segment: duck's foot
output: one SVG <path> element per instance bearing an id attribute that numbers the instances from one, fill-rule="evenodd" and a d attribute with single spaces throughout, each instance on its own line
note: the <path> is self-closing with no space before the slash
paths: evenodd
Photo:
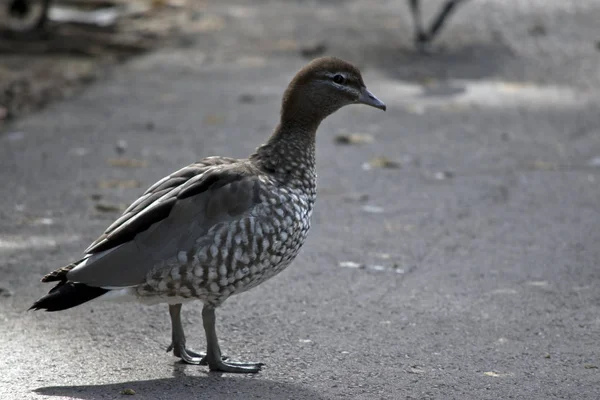
<path id="1" fill-rule="evenodd" d="M 214 361 L 206 359 L 206 363 L 208 364 L 210 371 L 220 372 L 237 373 L 256 373 L 260 371 L 264 365 L 263 363 L 253 362 L 241 362 L 229 361 L 227 362 L 222 359 Z"/>
<path id="2" fill-rule="evenodd" d="M 218 342 L 215 326 L 215 309 L 211 306 L 205 305 L 202 310 L 203 324 L 205 330 L 207 342 L 207 354 L 205 359 L 211 371 L 216 371 L 232 373 L 255 373 L 259 372 L 264 364 L 263 363 L 249 362 L 237 362 L 231 361 L 227 362 L 223 360 Z"/>
<path id="3" fill-rule="evenodd" d="M 183 359 L 181 360 L 188 364 L 201 365 L 201 363 L 205 357 L 205 353 L 198 353 L 186 348 L 185 345 L 180 343 L 176 344 L 172 342 L 166 350 L 168 352 L 173 351 L 174 356 Z"/>
<path id="4" fill-rule="evenodd" d="M 206 366 L 208 363 L 205 353 L 199 353 L 192 350 L 186 348 L 185 345 L 180 343 L 176 345 L 173 343 L 171 343 L 166 350 L 168 352 L 173 351 L 174 356 L 181 358 L 182 361 L 188 364 L 197 365 L 202 365 Z M 222 356 L 222 360 L 226 360 L 229 358 L 226 356 Z"/>

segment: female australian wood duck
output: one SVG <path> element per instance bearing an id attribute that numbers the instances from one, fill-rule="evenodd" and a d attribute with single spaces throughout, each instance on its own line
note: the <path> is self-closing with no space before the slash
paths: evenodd
<path id="1" fill-rule="evenodd" d="M 44 277 L 43 282 L 59 281 L 57 285 L 45 296 L 38 300 L 31 308 L 52 311 L 64 310 L 96 298 L 133 300 L 148 303 L 168 302 L 172 326 L 172 342 L 168 349 L 187 363 L 208 365 L 211 370 L 230 372 L 258 372 L 263 364 L 225 361 L 221 355 L 215 328 L 215 309 L 231 295 L 242 293 L 281 272 L 297 255 L 308 233 L 313 206 L 316 196 L 315 137 L 318 126 L 323 119 L 345 105 L 359 103 L 385 110 L 386 106 L 367 90 L 358 69 L 343 60 L 327 57 L 314 60 L 299 71 L 289 85 L 283 96 L 280 122 L 268 141 L 247 159 L 210 157 L 188 166 L 162 179 L 152 186 L 137 200 L 93 243 L 86 250 L 83 258 Z M 186 348 L 180 313 L 182 302 L 198 299 L 204 303 L 202 313 L 207 342 L 207 354 L 198 354 Z"/>

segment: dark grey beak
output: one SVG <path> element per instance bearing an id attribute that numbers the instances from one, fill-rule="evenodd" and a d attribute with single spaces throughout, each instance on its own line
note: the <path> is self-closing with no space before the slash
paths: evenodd
<path id="1" fill-rule="evenodd" d="M 386 111 L 386 105 L 374 95 L 365 87 L 363 87 L 360 95 L 357 102 L 377 108 Z"/>

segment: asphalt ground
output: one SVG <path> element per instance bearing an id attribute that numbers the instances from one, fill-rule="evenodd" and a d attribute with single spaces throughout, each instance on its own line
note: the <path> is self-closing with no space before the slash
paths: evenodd
<path id="1" fill-rule="evenodd" d="M 593 1 L 482 1 L 466 3 L 427 56 L 411 50 L 409 13 L 403 1 L 224 1 L 209 5 L 201 19 L 222 28 L 191 34 L 180 43 L 130 61 L 77 96 L 7 125 L 0 139 L 0 399 L 121 399 L 128 388 L 144 399 L 596 399 L 600 397 L 600 247 L 600 51 L 600 3 Z M 318 135 L 319 192 L 310 235 L 298 259 L 283 273 L 249 292 L 228 300 L 216 313 L 222 350 L 233 359 L 264 361 L 265 369 L 255 376 L 209 373 L 205 367 L 183 365 L 164 351 L 171 340 L 167 307 L 94 302 L 60 313 L 25 312 L 50 287 L 39 282 L 42 275 L 73 260 L 151 183 L 184 165 L 211 154 L 244 157 L 267 138 L 277 121 L 281 95 L 288 82 L 313 51 L 339 56 L 359 64 L 368 87 L 389 106 L 386 113 L 360 106 L 347 107 L 323 122 Z M 204 344 L 199 303 L 190 303 L 182 309 L 189 347 L 202 351 Z M 358 133 L 368 143 L 340 144 L 335 138 Z"/>

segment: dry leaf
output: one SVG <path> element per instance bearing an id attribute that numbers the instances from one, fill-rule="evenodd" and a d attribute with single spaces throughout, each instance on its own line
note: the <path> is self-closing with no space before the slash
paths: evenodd
<path id="1" fill-rule="evenodd" d="M 129 168 L 135 168 L 146 167 L 148 163 L 144 160 L 135 159 L 121 158 L 116 158 L 112 159 L 108 159 L 107 162 L 110 166 L 116 167 Z"/>
<path id="2" fill-rule="evenodd" d="M 483 373 L 484 376 L 495 377 L 501 377 L 507 374 L 502 374 L 492 371 L 488 371 Z"/>
<path id="3" fill-rule="evenodd" d="M 129 389 L 123 389 L 121 392 L 122 395 L 135 395 L 136 393 L 133 389 L 127 388 Z"/>
<path id="4" fill-rule="evenodd" d="M 362 194 L 356 193 L 352 194 L 351 194 L 344 197 L 344 201 L 349 202 L 358 202 L 363 203 L 369 200 L 370 196 L 369 195 L 365 193 Z"/>
<path id="5" fill-rule="evenodd" d="M 220 125 L 224 123 L 225 121 L 225 116 L 221 114 L 210 114 L 205 116 L 203 120 L 204 124 L 209 125 Z"/>
<path id="6" fill-rule="evenodd" d="M 535 160 L 529 164 L 529 167 L 536 170 L 553 170 L 557 168 L 555 164 L 548 162 L 540 160 Z"/>
<path id="7" fill-rule="evenodd" d="M 218 31 L 222 30 L 225 26 L 225 22 L 223 18 L 219 16 L 213 15 L 211 16 L 206 16 L 197 21 L 194 25 L 191 30 L 193 32 L 211 32 Z"/>
<path id="8" fill-rule="evenodd" d="M 584 367 L 586 369 L 598 369 L 598 366 L 591 364 L 585 364 Z"/>
<path id="9" fill-rule="evenodd" d="M 338 144 L 343 144 L 354 145 L 371 143 L 373 140 L 373 136 L 369 134 L 353 133 L 351 134 L 340 134 L 335 137 L 335 142 Z"/>
<path id="10" fill-rule="evenodd" d="M 107 203 L 98 203 L 95 205 L 95 209 L 100 212 L 110 213 L 113 212 L 120 212 L 122 208 L 118 205 Z"/>
<path id="11" fill-rule="evenodd" d="M 410 105 L 405 105 L 403 108 L 408 112 L 414 114 L 421 115 L 425 113 L 426 112 L 426 108 L 424 105 L 420 104 L 408 104 Z"/>
<path id="12" fill-rule="evenodd" d="M 123 180 L 113 179 L 111 180 L 100 180 L 98 183 L 98 188 L 103 189 L 122 188 L 120 189 L 139 188 L 142 184 L 136 180 Z"/>
<path id="13" fill-rule="evenodd" d="M 415 374 L 423 374 L 427 372 L 421 367 L 416 365 L 412 365 L 407 371 L 408 373 Z"/>
<path id="14" fill-rule="evenodd" d="M 290 51 L 295 50 L 298 48 L 298 44 L 296 41 L 288 39 L 281 39 L 277 41 L 275 46 L 277 50 L 284 51 Z"/>
<path id="15" fill-rule="evenodd" d="M 369 170 L 374 168 L 378 168 L 397 169 L 402 167 L 402 164 L 398 161 L 393 160 L 388 158 L 384 156 L 380 156 L 372 159 L 368 162 L 363 164 L 362 168 L 365 170 Z"/>
<path id="16" fill-rule="evenodd" d="M 266 60 L 264 57 L 256 56 L 243 56 L 237 59 L 236 60 L 236 64 L 237 64 L 242 67 L 247 68 L 252 68 L 261 67 L 266 65 Z"/>

